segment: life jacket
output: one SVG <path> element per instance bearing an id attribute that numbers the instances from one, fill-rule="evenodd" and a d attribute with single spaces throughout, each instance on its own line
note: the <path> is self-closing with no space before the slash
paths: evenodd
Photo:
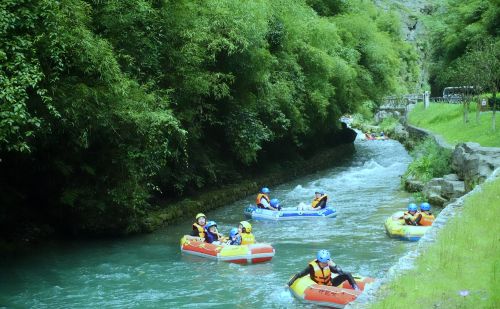
<path id="1" fill-rule="evenodd" d="M 261 208 L 265 208 L 263 204 L 261 203 L 261 199 L 264 198 L 268 203 L 269 204 L 270 204 L 270 200 L 268 196 L 269 195 L 267 195 L 263 193 L 259 193 L 257 196 L 256 201 L 256 205 Z"/>
<path id="2" fill-rule="evenodd" d="M 194 223 L 193 224 L 193 230 L 197 230 L 199 235 L 198 236 L 202 238 L 205 238 L 205 231 L 204 227 L 200 225 L 196 222 Z"/>
<path id="3" fill-rule="evenodd" d="M 254 244 L 255 242 L 255 238 L 253 234 L 251 233 L 241 233 L 241 245 L 245 245 Z"/>
<path id="4" fill-rule="evenodd" d="M 424 212 L 421 213 L 422 217 L 419 223 L 419 225 L 426 226 L 431 226 L 435 219 L 434 215 L 430 213 L 428 214 Z"/>
<path id="5" fill-rule="evenodd" d="M 331 279 L 331 271 L 329 266 L 323 269 L 319 266 L 317 260 L 313 260 L 308 264 L 313 267 L 314 273 L 314 277 L 310 278 L 317 283 L 317 284 L 322 285 L 332 286 Z"/>
<path id="6" fill-rule="evenodd" d="M 323 195 L 319 198 L 314 198 L 312 202 L 312 208 L 317 208 L 317 206 L 320 202 L 320 201 L 324 200 L 325 202 L 325 208 L 326 206 L 326 202 L 328 197 L 325 193 L 325 195 Z"/>
<path id="7" fill-rule="evenodd" d="M 210 232 L 211 231 L 206 231 L 205 241 L 208 243 L 213 243 L 215 241 L 219 241 L 219 234 L 215 234 Z"/>
<path id="8" fill-rule="evenodd" d="M 242 239 L 241 235 L 237 234 L 234 239 L 230 239 L 229 242 L 230 245 L 241 245 L 242 243 Z"/>
<path id="9" fill-rule="evenodd" d="M 406 211 L 403 217 L 407 216 L 411 216 L 410 217 L 409 219 L 405 219 L 405 221 L 409 226 L 409 224 L 414 225 L 416 222 L 419 216 L 421 216 L 421 213 L 417 211 L 413 215 Z M 419 221 L 420 222 L 422 219 Z"/>

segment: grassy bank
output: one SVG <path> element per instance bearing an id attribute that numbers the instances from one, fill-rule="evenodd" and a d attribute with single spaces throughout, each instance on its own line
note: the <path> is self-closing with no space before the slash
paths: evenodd
<path id="1" fill-rule="evenodd" d="M 463 121 L 463 107 L 459 104 L 432 103 L 428 109 L 424 109 L 423 103 L 419 103 L 409 115 L 409 123 L 418 127 L 424 128 L 442 136 L 448 143 L 453 144 L 461 142 L 476 142 L 483 146 L 490 147 L 500 147 L 500 128 L 493 132 L 491 128 L 492 118 L 492 112 L 481 112 L 479 124 L 476 121 L 476 116 L 475 112 L 476 106 L 471 104 L 469 115 L 469 123 L 465 124 Z"/>
<path id="2" fill-rule="evenodd" d="M 373 304 L 372 308 L 497 308 L 500 303 L 500 227 L 498 220 L 500 213 L 500 177 L 497 180 L 483 185 L 483 191 L 468 198 L 465 203 L 463 213 L 450 221 L 441 231 L 435 244 L 431 245 L 425 253 L 416 260 L 416 267 L 384 288 L 383 295 L 389 295 L 380 302 Z"/>

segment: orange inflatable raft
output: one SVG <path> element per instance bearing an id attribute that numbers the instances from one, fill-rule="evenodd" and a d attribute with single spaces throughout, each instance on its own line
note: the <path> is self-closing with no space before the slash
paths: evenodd
<path id="1" fill-rule="evenodd" d="M 342 308 L 349 303 L 353 301 L 361 294 L 364 289 L 366 284 L 372 283 L 375 279 L 367 277 L 353 276 L 360 289 L 359 291 L 353 290 L 349 283 L 345 280 L 339 287 L 331 286 L 319 285 L 312 280 L 310 276 L 306 275 L 296 280 L 290 287 L 290 289 L 295 296 L 301 300 L 308 303 L 312 303 L 323 306 L 338 308 Z"/>
<path id="2" fill-rule="evenodd" d="M 259 243 L 261 244 L 241 245 L 216 245 L 207 243 L 198 238 L 196 238 L 185 235 L 181 240 L 181 251 L 188 254 L 199 256 L 222 261 L 241 264 L 266 262 L 271 260 L 275 254 L 274 248 L 269 244 Z"/>

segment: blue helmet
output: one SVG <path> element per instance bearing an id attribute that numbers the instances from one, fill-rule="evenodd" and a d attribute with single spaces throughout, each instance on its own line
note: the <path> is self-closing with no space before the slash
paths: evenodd
<path id="1" fill-rule="evenodd" d="M 271 192 L 270 191 L 269 188 L 265 187 L 264 186 L 261 190 L 261 193 L 267 194 Z"/>
<path id="2" fill-rule="evenodd" d="M 326 193 L 322 190 L 317 190 L 316 189 L 315 194 L 319 194 L 323 195 Z"/>
<path id="3" fill-rule="evenodd" d="M 319 262 L 326 263 L 331 259 L 329 251 L 325 250 L 319 250 L 317 254 L 317 259 Z"/>
<path id="4" fill-rule="evenodd" d="M 275 208 L 278 208 L 279 206 L 279 200 L 277 199 L 271 199 L 270 201 L 270 205 Z"/>
<path id="5" fill-rule="evenodd" d="M 208 231 L 210 227 L 215 226 L 217 227 L 217 225 L 215 221 L 208 221 L 205 226 L 205 229 Z"/>
<path id="6" fill-rule="evenodd" d="M 429 203 L 425 202 L 421 204 L 420 207 L 422 211 L 430 211 L 431 207 Z"/>
<path id="7" fill-rule="evenodd" d="M 418 209 L 416 204 L 414 203 L 410 203 L 408 206 L 408 211 L 412 212 L 416 212 Z"/>
<path id="8" fill-rule="evenodd" d="M 232 238 L 235 237 L 238 233 L 238 228 L 232 228 L 230 231 L 229 235 L 231 239 Z"/>

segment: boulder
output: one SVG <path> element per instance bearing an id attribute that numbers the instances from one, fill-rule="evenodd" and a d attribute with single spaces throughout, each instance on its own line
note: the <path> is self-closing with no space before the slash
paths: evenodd
<path id="1" fill-rule="evenodd" d="M 465 182 L 458 180 L 458 176 L 454 174 L 449 174 L 451 175 L 446 175 L 442 178 L 434 178 L 429 181 L 425 185 L 423 189 L 424 194 L 432 204 L 443 205 L 451 199 L 459 197 L 465 194 Z"/>
<path id="2" fill-rule="evenodd" d="M 439 194 L 436 193 L 432 191 L 430 192 L 426 192 L 426 195 L 425 195 L 429 203 L 433 205 L 439 206 L 443 206 L 448 201 Z"/>
<path id="3" fill-rule="evenodd" d="M 452 167 L 457 173 L 459 178 L 465 181 L 466 186 L 465 187 L 466 191 L 470 191 L 475 185 L 483 182 L 496 168 L 500 167 L 500 148 L 490 147 L 482 147 L 478 144 L 469 142 L 470 143 L 463 143 L 457 144 L 452 156 Z"/>
<path id="4" fill-rule="evenodd" d="M 457 174 L 447 174 L 449 175 L 445 175 L 444 174 L 443 179 L 451 181 L 456 181 L 460 180 Z"/>
<path id="5" fill-rule="evenodd" d="M 336 132 L 334 139 L 341 144 L 344 144 L 353 143 L 356 138 L 357 134 L 358 133 L 354 130 L 348 127 L 346 123 L 342 122 L 341 124 L 342 128 L 340 131 Z"/>
<path id="6" fill-rule="evenodd" d="M 450 180 L 446 180 L 446 178 L 441 186 L 441 196 L 449 200 L 453 198 L 456 198 L 461 196 L 465 194 L 465 184 L 463 181 L 455 180 L 457 181 Z"/>
<path id="7" fill-rule="evenodd" d="M 422 181 L 411 179 L 406 179 L 404 184 L 406 192 L 421 192 L 424 188 L 424 184 Z"/>
<path id="8" fill-rule="evenodd" d="M 409 139 L 409 134 L 408 132 L 402 124 L 397 124 L 394 129 L 394 136 L 391 137 L 395 139 L 397 140 L 402 141 Z"/>
<path id="9" fill-rule="evenodd" d="M 374 117 L 377 124 L 381 122 L 385 119 L 391 117 L 393 117 L 391 112 L 387 112 L 382 110 L 382 111 L 377 112 Z"/>

